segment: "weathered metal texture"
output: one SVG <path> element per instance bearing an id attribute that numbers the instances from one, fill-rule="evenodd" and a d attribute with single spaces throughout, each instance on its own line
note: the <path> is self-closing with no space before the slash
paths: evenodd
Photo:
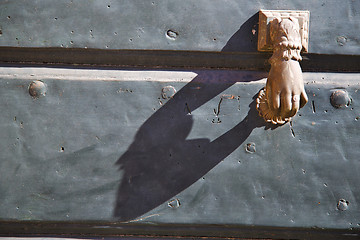
<path id="1" fill-rule="evenodd" d="M 359 174 L 360 168 L 359 130 L 360 74 L 304 73 L 304 80 L 309 102 L 290 123 L 276 128 L 259 117 L 255 107 L 255 97 L 265 82 L 266 72 L 220 71 L 130 71 L 45 68 L 0 68 L 0 100 L 1 104 L 0 130 L 5 137 L 0 142 L 0 211 L 1 221 L 12 220 L 72 221 L 91 220 L 157 224 L 164 223 L 253 225 L 261 226 L 340 228 L 359 228 L 360 202 Z M 332 107 L 330 96 L 338 89 L 344 89 L 352 99 L 351 105 L 338 108 Z M 41 80 L 46 86 L 46 95 L 39 98 L 30 97 L 28 87 L 34 80 Z"/>
<path id="2" fill-rule="evenodd" d="M 29 47 L 87 48 L 110 49 L 142 49 L 210 51 L 256 52 L 258 12 L 261 9 L 270 9 L 307 10 L 311 11 L 309 52 L 325 54 L 360 54 L 360 12 L 360 1 L 340 0 L 328 2 L 314 1 L 310 2 L 299 0 L 261 1 L 249 2 L 244 0 L 238 1 L 209 1 L 205 0 L 193 1 L 189 0 L 179 1 L 160 0 L 146 1 L 138 0 L 108 1 L 96 0 L 92 1 L 70 0 L 55 1 L 41 0 L 36 1 L 20 0 L 2 1 L 0 8 L 0 46 Z"/>

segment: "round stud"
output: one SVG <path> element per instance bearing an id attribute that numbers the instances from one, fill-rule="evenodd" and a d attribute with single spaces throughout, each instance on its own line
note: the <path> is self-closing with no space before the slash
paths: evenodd
<path id="1" fill-rule="evenodd" d="M 172 98 L 175 94 L 176 93 L 176 89 L 172 86 L 166 86 L 162 88 L 161 95 L 163 99 L 168 99 Z"/>
<path id="2" fill-rule="evenodd" d="M 349 202 L 348 201 L 344 199 L 340 199 L 338 202 L 337 207 L 338 210 L 345 211 L 348 209 Z"/>
<path id="3" fill-rule="evenodd" d="M 29 85 L 29 93 L 32 97 L 37 98 L 45 96 L 46 92 L 46 86 L 42 81 L 38 80 L 34 81 Z"/>
<path id="4" fill-rule="evenodd" d="M 337 108 L 348 107 L 351 103 L 352 100 L 347 92 L 348 91 L 342 90 L 339 90 L 335 91 L 331 94 L 330 101 L 333 107 Z"/>
<path id="5" fill-rule="evenodd" d="M 245 149 L 246 152 L 252 154 L 256 152 L 256 150 L 255 143 L 251 142 L 249 143 L 247 143 Z"/>

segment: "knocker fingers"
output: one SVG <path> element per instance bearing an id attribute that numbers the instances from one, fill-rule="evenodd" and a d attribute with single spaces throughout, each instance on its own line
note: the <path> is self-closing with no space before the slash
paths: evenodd
<path id="1" fill-rule="evenodd" d="M 281 115 L 284 116 L 288 116 L 290 111 L 291 111 L 292 105 L 291 98 L 291 94 L 289 92 L 285 91 L 281 94 L 281 104 L 280 102 L 281 108 Z"/>
<path id="2" fill-rule="evenodd" d="M 292 110 L 290 115 L 291 117 L 296 115 L 296 114 L 299 109 L 300 103 L 300 95 L 297 94 L 293 94 L 292 97 Z"/>
<path id="3" fill-rule="evenodd" d="M 266 88 L 266 97 L 268 100 L 268 104 L 270 109 L 274 110 L 274 112 L 277 112 L 279 110 L 280 106 L 280 94 L 279 94 L 272 90 L 272 88 L 270 84 L 267 84 Z"/>
<path id="4" fill-rule="evenodd" d="M 306 93 L 304 89 L 301 93 L 300 98 L 300 108 L 301 108 L 308 102 L 308 98 Z"/>
<path id="5" fill-rule="evenodd" d="M 272 106 L 275 111 L 277 111 L 280 107 L 280 95 L 276 93 L 274 94 L 273 92 L 271 95 Z"/>
<path id="6" fill-rule="evenodd" d="M 292 96 L 290 92 L 284 91 L 281 95 L 281 114 L 279 115 L 286 117 L 291 117 L 292 105 Z"/>
<path id="7" fill-rule="evenodd" d="M 307 100 L 307 96 L 305 95 L 298 94 L 294 93 L 290 94 L 288 93 L 284 93 L 281 99 L 281 115 L 289 118 L 295 116 L 297 112 L 301 107 L 302 104 L 302 106 L 306 104 Z"/>

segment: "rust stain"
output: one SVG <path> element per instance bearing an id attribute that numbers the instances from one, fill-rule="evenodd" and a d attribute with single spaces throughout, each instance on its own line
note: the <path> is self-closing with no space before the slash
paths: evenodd
<path id="1" fill-rule="evenodd" d="M 229 100 L 233 99 L 236 99 L 236 96 L 229 94 L 223 94 L 221 97 L 221 99 L 231 99 Z"/>

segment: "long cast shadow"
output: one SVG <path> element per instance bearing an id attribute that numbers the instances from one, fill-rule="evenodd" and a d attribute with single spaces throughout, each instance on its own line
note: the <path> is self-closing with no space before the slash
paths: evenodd
<path id="1" fill-rule="evenodd" d="M 193 126 L 193 119 L 190 113 L 237 82 L 255 81 L 267 77 L 263 74 L 249 74 L 245 72 L 229 71 L 220 72 L 204 71 L 199 73 L 193 80 L 182 88 L 179 92 L 148 119 L 138 130 L 133 142 L 117 162 L 124 174 L 118 189 L 117 198 L 113 215 L 120 221 L 128 221 L 143 215 L 171 198 L 191 185 L 213 168 L 242 144 L 256 127 L 270 127 L 259 117 L 255 107 L 255 99 L 250 105 L 248 115 L 236 126 L 213 141 L 206 138 L 186 140 Z M 253 48 L 246 42 L 249 38 L 253 39 L 254 35 L 252 30 L 258 16 L 256 13 L 237 31 L 224 47 L 222 51 L 241 51 Z"/>
<path id="2" fill-rule="evenodd" d="M 188 140 L 186 139 L 191 130 L 193 123 L 192 115 L 187 111 L 193 111 L 238 81 L 249 81 L 263 78 L 262 74 L 250 80 L 236 72 L 227 72 L 226 76 L 201 73 L 183 88 L 170 100 L 147 120 L 139 129 L 133 142 L 128 149 L 120 158 L 117 163 L 124 172 L 123 178 L 118 190 L 114 216 L 121 221 L 131 220 L 146 213 L 185 189 L 195 182 L 209 171 L 241 145 L 255 128 L 265 126 L 265 122 L 259 117 L 253 100 L 247 116 L 235 127 L 213 141 L 203 138 Z"/>
<path id="3" fill-rule="evenodd" d="M 228 41 L 226 45 L 222 48 L 222 52 L 257 52 L 258 29 L 258 25 L 259 13 L 257 13 L 252 16 L 244 23 L 241 26 L 237 32 L 233 34 L 231 38 Z"/>

